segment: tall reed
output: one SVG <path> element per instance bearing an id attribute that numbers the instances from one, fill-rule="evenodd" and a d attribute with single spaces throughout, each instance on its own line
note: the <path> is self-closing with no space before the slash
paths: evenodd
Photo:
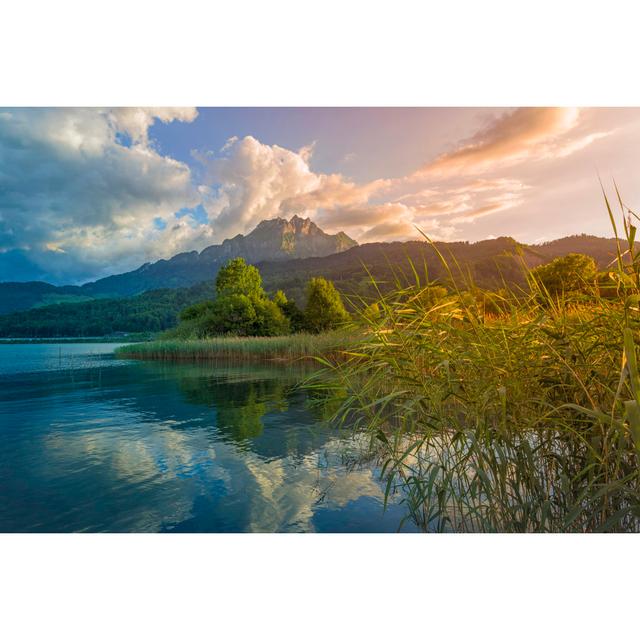
<path id="1" fill-rule="evenodd" d="M 342 392 L 344 399 L 333 417 L 338 423 L 369 435 L 370 453 L 380 460 L 388 495 L 399 491 L 410 518 L 425 531 L 497 532 L 640 531 L 640 482 L 637 459 L 640 454 L 640 379 L 636 351 L 640 322 L 640 254 L 635 243 L 635 217 L 617 196 L 623 213 L 624 238 L 618 242 L 618 255 L 605 277 L 616 294 L 595 288 L 589 296 L 551 295 L 532 273 L 528 273 L 529 286 L 523 290 L 480 291 L 469 278 L 465 285 L 443 296 L 442 289 L 414 268 L 415 282 L 406 287 L 399 279 L 392 294 L 380 295 L 375 305 L 359 304 L 359 326 L 365 327 L 363 338 L 344 352 L 344 361 L 319 358 L 325 368 L 308 380 L 308 387 Z M 457 264 L 440 255 L 454 282 L 462 280 Z M 605 193 L 605 203 L 617 237 L 615 217 Z"/>

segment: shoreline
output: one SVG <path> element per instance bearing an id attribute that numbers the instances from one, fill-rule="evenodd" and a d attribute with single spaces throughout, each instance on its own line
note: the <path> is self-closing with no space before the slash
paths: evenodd
<path id="1" fill-rule="evenodd" d="M 228 361 L 259 361 L 283 364 L 305 361 L 309 362 L 314 358 L 319 356 L 338 355 L 352 339 L 352 335 L 341 332 L 332 332 L 319 334 L 295 334 L 273 337 L 224 337 L 188 340 L 161 340 L 123 345 L 115 350 L 116 357 L 143 360 L 156 360 L 188 362 L 223 360 Z"/>
<path id="2" fill-rule="evenodd" d="M 121 337 L 101 337 L 79 338 L 70 337 L 64 338 L 0 338 L 0 345 L 25 344 L 77 344 L 106 343 L 121 344 L 125 343 L 129 344 L 140 344 L 150 341 L 123 336 Z"/>

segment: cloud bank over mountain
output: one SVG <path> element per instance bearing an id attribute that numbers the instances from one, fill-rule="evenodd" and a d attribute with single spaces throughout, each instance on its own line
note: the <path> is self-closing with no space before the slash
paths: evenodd
<path id="1" fill-rule="evenodd" d="M 473 133 L 451 141 L 448 149 L 425 149 L 425 158 L 432 158 L 404 175 L 386 175 L 359 182 L 340 172 L 314 171 L 316 148 L 312 139 L 296 150 L 264 142 L 251 135 L 233 136 L 219 149 L 194 149 L 190 157 L 179 160 L 165 151 L 156 127 L 194 123 L 199 115 L 195 108 L 126 108 L 0 109 L 0 280 L 45 279 L 56 282 L 76 282 L 118 272 L 187 250 L 198 250 L 254 228 L 263 218 L 308 216 L 329 232 L 344 230 L 360 242 L 419 238 L 417 227 L 436 239 L 461 239 L 476 221 L 513 210 L 524 210 L 535 194 L 542 198 L 540 184 L 551 168 L 618 132 L 623 125 L 637 127 L 637 113 L 600 118 L 599 111 L 573 108 L 534 108 L 502 109 L 484 116 Z"/>
<path id="2" fill-rule="evenodd" d="M 457 142 L 450 151 L 440 154 L 431 162 L 404 177 L 379 179 L 358 184 L 339 174 L 314 173 L 310 166 L 313 147 L 307 146 L 296 152 L 273 145 L 267 145 L 250 136 L 230 139 L 219 154 L 211 153 L 198 158 L 206 165 L 208 182 L 220 186 L 214 191 L 207 191 L 206 207 L 211 220 L 224 233 L 244 232 L 263 218 L 296 214 L 310 216 L 329 231 L 347 230 L 360 241 L 405 239 L 419 236 L 416 226 L 438 238 L 449 239 L 459 233 L 461 224 L 518 206 L 525 200 L 528 185 L 517 177 L 504 178 L 501 173 L 525 162 L 544 162 L 567 157 L 608 135 L 610 131 L 581 131 L 581 114 L 578 108 L 522 108 L 512 110 L 492 119 L 471 138 Z"/>

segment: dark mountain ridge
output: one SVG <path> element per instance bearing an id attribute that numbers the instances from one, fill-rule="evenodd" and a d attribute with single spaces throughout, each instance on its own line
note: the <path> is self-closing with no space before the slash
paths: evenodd
<path id="1" fill-rule="evenodd" d="M 189 286 L 213 277 L 219 268 L 230 258 L 241 257 L 251 263 L 330 255 L 352 248 L 358 244 L 342 232 L 334 235 L 327 234 L 310 220 L 294 216 L 289 220 L 279 218 L 261 221 L 255 229 L 245 236 L 240 234 L 230 239 L 226 239 L 219 245 L 211 245 L 199 253 L 195 251 L 181 253 L 168 260 L 160 260 L 154 263 L 146 263 L 136 270 L 122 274 L 110 276 L 81 286 L 80 290 L 85 294 L 120 296 L 132 295 L 157 288 L 173 288 Z"/>
<path id="2" fill-rule="evenodd" d="M 423 280 L 425 268 L 429 279 L 450 283 L 450 277 L 437 254 L 436 249 L 449 261 L 457 284 L 464 287 L 469 280 L 482 287 L 497 288 L 505 283 L 520 284 L 526 280 L 523 265 L 534 267 L 571 252 L 582 252 L 593 256 L 601 269 L 605 267 L 616 257 L 616 240 L 585 236 L 573 236 L 541 245 L 523 245 L 511 238 L 505 237 L 477 242 L 436 243 L 435 247 L 424 241 L 365 244 L 328 256 L 257 262 L 265 287 L 269 294 L 280 288 L 290 298 L 303 305 L 306 283 L 311 276 L 322 276 L 331 279 L 345 296 L 374 297 L 375 292 L 370 282 L 370 274 L 375 278 L 382 290 L 391 288 L 396 280 L 412 283 L 415 279 L 410 261 Z M 107 335 L 114 332 L 158 331 L 175 325 L 179 311 L 189 304 L 214 297 L 214 278 L 212 273 L 203 281 L 188 288 L 167 288 L 152 290 L 132 297 L 103 299 L 46 306 L 0 316 L 0 337 L 42 337 Z"/>

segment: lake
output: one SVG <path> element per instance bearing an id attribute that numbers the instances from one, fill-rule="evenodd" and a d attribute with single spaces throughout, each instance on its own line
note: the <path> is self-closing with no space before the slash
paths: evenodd
<path id="1" fill-rule="evenodd" d="M 306 372 L 285 366 L 243 366 L 214 363 L 199 365 L 133 361 L 114 358 L 115 344 L 10 344 L 0 345 L 0 532 L 394 532 L 406 513 L 396 501 L 383 510 L 384 488 L 376 468 L 358 463 L 360 446 L 348 433 L 328 427 L 322 406 L 296 385 Z"/>

